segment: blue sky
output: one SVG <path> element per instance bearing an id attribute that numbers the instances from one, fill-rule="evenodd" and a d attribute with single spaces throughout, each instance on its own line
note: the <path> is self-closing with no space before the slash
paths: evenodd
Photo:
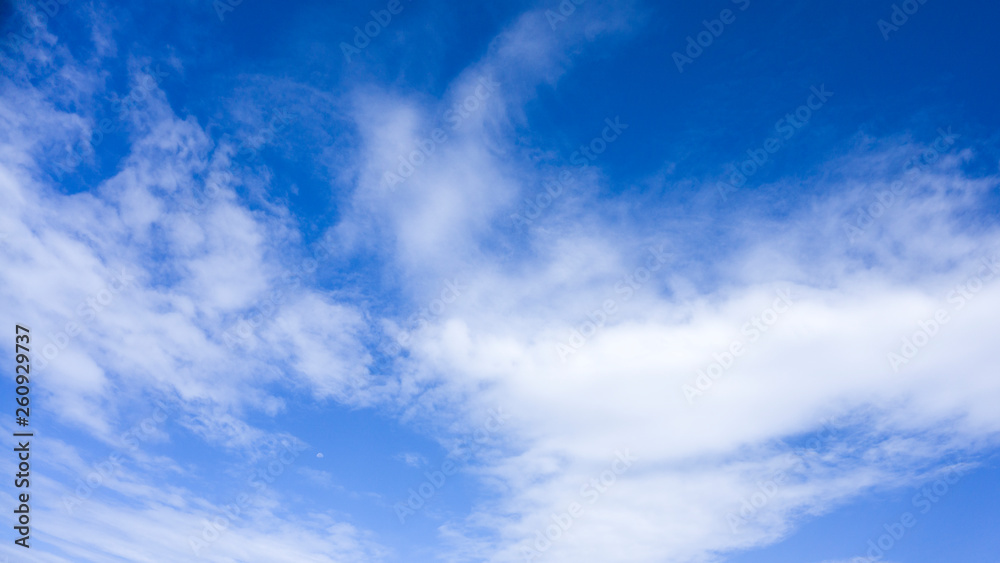
<path id="1" fill-rule="evenodd" d="M 33 331 L 33 519 L 30 552 L 7 541 L 0 550 L 9 561 L 358 561 L 885 562 L 996 561 L 1000 381 L 993 368 L 1000 297 L 1000 111 L 996 104 L 999 7 L 985 2 L 581 2 L 434 3 L 392 0 L 352 4 L 253 0 L 102 3 L 54 0 L 3 4 L 0 55 L 0 318 Z M 16 490 L 8 484 L 0 500 L 12 507 Z M 0 459 L 6 473 L 14 474 L 14 455 Z"/>

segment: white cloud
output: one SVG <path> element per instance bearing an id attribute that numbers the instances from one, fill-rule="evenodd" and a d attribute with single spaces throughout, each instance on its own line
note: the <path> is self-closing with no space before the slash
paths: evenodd
<path id="1" fill-rule="evenodd" d="M 427 464 L 427 460 L 420 454 L 412 452 L 403 452 L 394 457 L 396 459 L 411 467 L 419 468 Z"/>
<path id="2" fill-rule="evenodd" d="M 58 81 L 35 86 L 4 79 L 0 115 L 7 135 L 0 143 L 0 194 L 6 202 L 0 214 L 6 239 L 1 246 L 0 294 L 5 317 L 29 323 L 36 349 L 34 396 L 50 405 L 58 422 L 79 428 L 100 442 L 52 443 L 64 461 L 64 481 L 39 478 L 40 500 L 31 507 L 48 534 L 44 541 L 62 555 L 42 555 L 44 561 L 191 560 L 189 539 L 201 535 L 201 520 L 217 518 L 224 507 L 205 500 L 189 487 L 194 473 L 249 463 L 271 455 L 282 441 L 305 448 L 295 436 L 256 428 L 245 421 L 248 410 L 274 415 L 283 401 L 265 389 L 275 376 L 265 366 L 276 357 L 266 350 L 229 349 L 223 336 L 274 290 L 285 267 L 279 258 L 291 242 L 286 216 L 251 211 L 239 203 L 218 173 L 228 168 L 228 147 L 215 147 L 194 120 L 175 117 L 160 89 L 154 87 L 128 115 L 131 146 L 114 175 L 85 192 L 69 194 L 62 189 L 79 178 L 72 173 L 57 185 L 50 178 L 51 165 L 76 149 L 85 156 L 77 171 L 88 174 L 90 116 L 65 113 L 49 101 L 66 87 Z M 320 397 L 335 395 L 348 402 L 355 387 L 364 388 L 365 352 L 358 339 L 360 315 L 351 305 L 339 304 L 312 288 L 298 287 L 257 332 L 289 346 L 286 361 L 298 370 L 300 384 Z M 386 553 L 369 534 L 320 511 L 296 515 L 276 509 L 265 495 L 244 507 L 245 512 L 203 554 L 210 561 L 297 559 L 321 561 L 372 561 Z M 157 397 L 171 405 L 172 432 L 191 432 L 219 450 L 225 460 L 204 460 L 194 472 L 190 462 L 148 456 L 145 447 L 122 454 L 127 470 L 103 478 L 97 490 L 69 513 L 58 499 L 74 498 L 75 478 L 87 479 L 92 451 L 100 451 L 99 443 L 120 448 L 120 434 Z M 91 81 L 92 70 L 67 59 L 67 75 Z M 172 439 L 160 425 L 144 441 Z M 92 91 L 70 89 L 85 106 Z M 216 193 L 203 194 L 206 179 L 219 185 Z"/>
<path id="3" fill-rule="evenodd" d="M 987 283 L 975 298 L 975 307 L 958 308 L 947 300 L 953 286 L 966 283 L 1000 247 L 996 228 L 969 225 L 960 218 L 997 185 L 997 177 L 969 177 L 961 168 L 970 153 L 957 150 L 930 167 L 903 173 L 900 156 L 926 148 L 901 138 L 848 150 L 806 183 L 769 185 L 771 191 L 810 189 L 819 199 L 778 221 L 764 209 L 740 209 L 730 230 L 739 235 L 735 247 L 707 256 L 701 240 L 691 238 L 703 218 L 719 211 L 714 202 L 663 228 L 654 219 L 660 208 L 644 209 L 650 220 L 624 226 L 613 210 L 626 204 L 604 200 L 604 213 L 575 205 L 602 179 L 588 174 L 577 192 L 556 205 L 529 231 L 515 260 L 502 263 L 479 242 L 502 231 L 496 224 L 545 171 L 503 151 L 514 146 L 509 129 L 481 127 L 475 136 L 460 136 L 420 167 L 399 197 L 386 197 L 364 212 L 384 215 L 398 242 L 399 268 L 418 275 L 412 286 L 418 303 L 433 293 L 433 280 L 460 274 L 470 288 L 410 343 L 401 388 L 421 398 L 417 411 L 436 419 L 448 412 L 476 413 L 493 404 L 511 405 L 511 428 L 504 428 L 504 449 L 478 468 L 496 495 L 461 523 L 449 522 L 442 535 L 455 546 L 454 560 L 512 561 L 577 497 L 582 486 L 603 471 L 618 450 L 629 449 L 641 460 L 577 519 L 565 538 L 538 554 L 538 560 L 699 561 L 727 551 L 763 546 L 785 536 L 804 516 L 823 513 L 870 490 L 917 482 L 947 453 L 966 452 L 996 440 L 1000 419 L 991 408 L 1000 396 L 1000 386 L 986 366 L 992 365 L 991 321 L 1000 311 L 1000 283 Z M 829 446 L 822 464 L 805 466 L 793 459 L 781 442 L 816 431 L 822 418 L 863 410 L 863 422 Z M 372 128 L 361 160 L 375 163 L 360 184 L 372 187 L 382 175 L 384 158 L 406 142 L 380 142 L 388 133 L 410 135 L 423 120 L 408 109 L 406 126 Z M 900 374 L 893 371 L 886 357 L 941 307 L 953 318 Z M 854 212 L 899 177 L 907 182 L 890 208 L 854 243 L 844 231 Z M 726 518 L 780 469 L 790 480 L 754 519 L 734 534 Z M 691 405 L 683 390 L 737 340 L 746 351 Z M 643 265 L 648 248 L 665 244 L 679 259 L 629 292 L 615 285 Z M 563 364 L 556 349 L 610 299 L 616 312 Z M 787 287 L 795 302 L 754 338 L 740 329 L 767 310 Z M 517 114 L 517 87 L 506 86 L 500 116 Z M 505 61 L 502 47 L 474 68 L 492 68 Z M 472 208 L 467 198 L 488 189 L 492 194 Z M 476 174 L 464 178 L 470 162 Z"/>
<path id="4" fill-rule="evenodd" d="M 713 553 L 766 545 L 789 531 L 803 514 L 818 514 L 871 489 L 916 482 L 941 456 L 995 442 L 1000 420 L 992 406 L 1000 396 L 1000 385 L 992 375 L 991 321 L 1000 311 L 1000 278 L 985 282 L 969 307 L 947 301 L 951 289 L 977 276 L 996 277 L 980 260 L 995 255 L 999 240 L 995 229 L 964 230 L 956 215 L 998 180 L 966 178 L 954 161 L 912 179 L 932 191 L 904 197 L 874 235 L 895 250 L 874 262 L 837 240 L 841 210 L 850 206 L 837 183 L 817 186 L 827 197 L 779 231 L 766 219 L 747 219 L 748 242 L 742 257 L 734 256 L 723 274 L 724 288 L 702 291 L 683 316 L 669 296 L 669 277 L 658 276 L 627 299 L 586 271 L 594 264 L 625 264 L 638 253 L 626 236 L 569 276 L 553 277 L 535 270 L 484 271 L 444 320 L 424 332 L 410 351 L 413 378 L 432 378 L 473 403 L 512 405 L 510 454 L 487 470 L 504 494 L 469 518 L 467 533 L 495 538 L 484 548 L 499 561 L 524 559 L 519 548 L 552 523 L 550 514 L 564 512 L 578 491 L 619 449 L 628 448 L 641 460 L 575 522 L 568 538 L 555 542 L 537 560 L 701 560 Z M 783 440 L 814 431 L 823 417 L 873 407 L 862 428 L 843 440 L 823 468 L 799 467 L 777 446 Z M 734 535 L 725 518 L 780 468 L 791 477 L 760 515 Z M 903 371 L 894 372 L 886 357 L 941 308 L 951 317 Z M 616 299 L 618 312 L 563 364 L 555 351 L 604 299 Z M 690 405 L 682 390 L 736 341 L 746 350 Z M 776 289 L 792 289 L 794 304 L 754 339 L 740 328 L 774 304 Z M 573 235 L 539 230 L 551 247 L 580 248 Z M 845 162 L 846 172 L 869 176 L 864 157 Z M 589 225 L 593 237 L 614 227 L 595 218 Z M 619 269 L 622 276 L 642 263 Z"/>

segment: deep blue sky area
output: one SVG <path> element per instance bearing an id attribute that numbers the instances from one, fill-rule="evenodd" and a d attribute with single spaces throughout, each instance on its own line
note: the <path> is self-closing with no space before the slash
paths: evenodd
<path id="1" fill-rule="evenodd" d="M 859 132 L 876 137 L 904 133 L 931 143 L 938 127 L 950 126 L 969 137 L 989 137 L 1000 119 L 992 94 L 998 73 L 997 38 L 990 26 L 1000 8 L 979 2 L 927 2 L 885 41 L 876 21 L 891 18 L 891 6 L 860 2 L 810 4 L 760 1 L 748 3 L 718 2 L 680 6 L 657 4 L 630 7 L 630 39 L 585 43 L 566 57 L 573 69 L 556 84 L 539 86 L 525 109 L 534 145 L 553 149 L 566 160 L 577 145 L 590 139 L 606 117 L 619 115 L 633 128 L 600 162 L 621 184 L 606 188 L 614 192 L 661 170 L 666 163 L 675 163 L 678 174 L 714 179 L 773 134 L 775 122 L 807 101 L 810 87 L 824 84 L 836 95 L 750 183 L 750 188 L 776 178 L 801 173 L 848 147 Z M 431 5 L 405 2 L 395 22 L 351 63 L 346 62 L 338 45 L 354 36 L 353 26 L 370 21 L 369 11 L 384 8 L 382 3 L 346 6 L 258 1 L 239 5 L 219 22 L 205 1 L 200 20 L 186 6 L 146 4 L 119 10 L 118 27 L 142 31 L 118 44 L 132 56 L 146 57 L 169 73 L 162 85 L 174 110 L 207 125 L 234 117 L 226 114 L 240 98 L 250 96 L 263 120 L 307 90 L 344 92 L 359 81 L 379 81 L 394 90 L 424 97 L 440 96 L 458 72 L 485 54 L 492 36 L 516 19 L 525 3 L 485 7 Z M 328 172 L 303 156 L 330 137 L 352 139 L 351 125 L 336 118 L 343 108 L 314 103 L 308 113 L 293 113 L 292 138 L 280 139 L 286 149 L 273 154 L 280 185 L 295 185 L 300 193 L 289 197 L 306 218 L 317 208 L 336 218 L 326 199 L 313 196 L 330 182 Z M 715 20 L 723 9 L 732 9 L 737 18 L 680 74 L 670 55 L 686 50 L 686 38 L 704 31 L 703 20 Z M 109 135 L 100 152 L 105 170 L 111 170 L 126 147 L 119 142 L 120 133 Z M 260 99 L 259 75 L 277 76 L 289 82 L 289 92 Z M 127 68 L 123 59 L 105 66 L 111 91 L 124 92 Z M 55 17 L 52 24 L 72 41 L 79 32 L 68 18 Z M 184 59 L 183 74 L 169 68 L 169 55 Z M 93 112 L 109 112 L 107 100 L 97 99 Z M 312 130 L 319 118 L 325 127 L 322 133 Z M 582 5 L 579 14 L 594 6 Z"/>
<path id="2" fill-rule="evenodd" d="M 825 84 L 835 97 L 751 182 L 749 188 L 782 176 L 799 174 L 849 147 L 858 133 L 874 136 L 907 133 L 924 142 L 934 141 L 937 128 L 950 126 L 969 137 L 982 137 L 997 129 L 998 112 L 992 94 L 998 72 L 996 36 L 987 23 L 996 18 L 998 7 L 976 3 L 927 3 L 886 41 L 875 22 L 891 16 L 891 7 L 864 2 L 828 4 L 752 2 L 743 13 L 737 4 L 719 2 L 685 6 L 644 5 L 633 10 L 635 35 L 627 41 L 583 45 L 568 57 L 574 69 L 557 84 L 540 86 L 526 109 L 535 146 L 550 147 L 566 160 L 577 145 L 590 139 L 605 117 L 621 115 L 633 128 L 601 162 L 624 186 L 657 172 L 667 163 L 676 163 L 678 173 L 713 179 L 774 133 L 774 122 L 805 103 L 811 87 Z M 406 3 L 397 23 L 348 65 L 337 47 L 377 4 L 344 8 L 263 3 L 239 6 L 211 31 L 212 45 L 179 42 L 173 27 L 156 30 L 162 14 L 159 9 L 132 15 L 151 36 L 161 33 L 168 44 L 191 55 L 183 78 L 172 77 L 166 88 L 179 111 L 189 111 L 204 123 L 218 118 L 218 104 L 208 102 L 246 88 L 255 73 L 277 75 L 310 88 L 338 91 L 359 78 L 386 81 L 392 88 L 422 96 L 439 96 L 457 72 L 484 54 L 490 37 L 517 16 L 519 6 L 449 9 Z M 702 20 L 717 18 L 722 9 L 734 9 L 737 19 L 680 74 L 670 57 L 685 50 L 686 38 L 704 31 Z M 280 177 L 301 190 L 291 201 L 312 207 L 324 205 L 309 195 L 328 181 L 323 170 L 309 170 L 307 163 L 296 162 Z M 350 127 L 335 121 L 336 107 L 312 108 L 345 130 L 326 134 L 351 137 Z M 310 131 L 296 130 L 293 154 L 309 150 Z M 275 110 L 261 103 L 262 114 Z"/>

